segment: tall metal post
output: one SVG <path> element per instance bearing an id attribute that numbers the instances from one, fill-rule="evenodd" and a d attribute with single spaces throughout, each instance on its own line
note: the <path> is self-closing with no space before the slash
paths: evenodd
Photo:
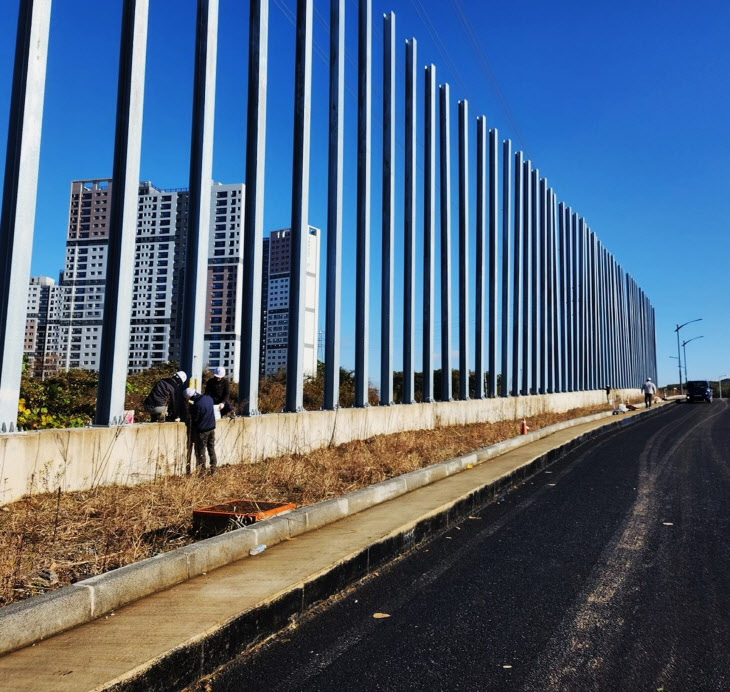
<path id="1" fill-rule="evenodd" d="M 502 281 L 501 294 L 502 298 L 501 307 L 501 377 L 500 396 L 507 397 L 509 392 L 509 314 L 510 296 L 509 292 L 510 284 L 510 228 L 511 224 L 510 209 L 510 194 L 512 174 L 511 158 L 511 140 L 504 140 L 502 156 Z"/>
<path id="2" fill-rule="evenodd" d="M 304 312 L 306 288 L 307 254 L 309 231 L 309 183 L 312 67 L 312 30 L 313 0 L 298 0 L 297 5 L 294 134 L 292 191 L 292 210 L 287 359 L 286 412 L 297 412 L 303 410 L 304 348 Z"/>
<path id="3" fill-rule="evenodd" d="M 521 321 L 522 331 L 522 364 L 521 391 L 524 396 L 530 394 L 531 318 L 531 288 L 530 281 L 531 277 L 532 217 L 532 188 L 531 184 L 532 172 L 530 160 L 523 163 L 523 225 L 522 260 L 522 317 Z"/>
<path id="4" fill-rule="evenodd" d="M 539 322 L 539 317 L 541 305 L 539 277 L 542 270 L 539 249 L 541 231 L 541 210 L 539 188 L 539 169 L 535 168 L 532 172 L 531 185 L 531 221 L 532 225 L 531 248 L 531 317 L 531 366 L 530 393 L 536 395 L 539 391 L 540 363 L 538 355 L 544 335 L 540 333 Z"/>
<path id="5" fill-rule="evenodd" d="M 522 326 L 522 297 L 523 247 L 522 240 L 523 232 L 524 204 L 523 200 L 524 190 L 523 173 L 524 165 L 522 152 L 516 152 L 514 156 L 514 245 L 513 298 L 512 302 L 513 310 L 512 333 L 512 385 L 511 392 L 513 396 L 519 396 L 521 388 L 520 368 L 522 361 L 522 349 L 525 345 L 521 344 Z"/>
<path id="6" fill-rule="evenodd" d="M 596 259 L 597 237 L 595 233 L 591 232 L 590 236 L 591 296 L 591 302 L 590 306 L 591 316 L 592 369 L 591 388 L 595 389 L 599 388 L 599 367 L 600 361 L 599 340 L 598 317 L 598 291 L 597 268 Z"/>
<path id="7" fill-rule="evenodd" d="M 414 37 L 406 42 L 405 146 L 404 217 L 404 327 L 403 350 L 403 387 L 402 402 L 407 404 L 414 403 L 415 309 L 415 269 L 417 183 L 416 156 L 417 151 L 416 130 L 417 41 Z"/>
<path id="8" fill-rule="evenodd" d="M 16 426 L 23 357 L 24 339 L 36 204 L 39 161 L 51 8 L 51 0 L 27 0 L 20 3 L 16 39 L 14 69 L 11 95 L 0 227 L 0 342 L 0 432 L 13 432 Z"/>
<path id="9" fill-rule="evenodd" d="M 498 203 L 498 132 L 496 128 L 489 131 L 489 325 L 488 366 L 489 370 L 488 397 L 496 397 L 497 393 L 498 308 L 497 310 L 498 290 L 497 284 L 498 276 Z"/>
<path id="10" fill-rule="evenodd" d="M 436 115 L 436 67 L 432 64 L 426 67 L 425 76 L 424 163 L 424 253 L 423 276 L 423 347 L 422 402 L 433 402 L 433 337 L 434 315 L 435 241 L 435 221 Z"/>
<path id="11" fill-rule="evenodd" d="M 131 319 L 141 146 L 148 9 L 148 0 L 125 0 L 123 5 L 113 171 L 113 191 L 110 211 L 102 338 L 99 362 L 100 366 L 95 421 L 96 425 L 116 425 L 123 421 L 129 348 L 129 327 Z"/>
<path id="12" fill-rule="evenodd" d="M 579 388 L 581 391 L 587 389 L 587 363 L 586 336 L 587 330 L 585 317 L 586 313 L 586 238 L 584 218 L 580 217 L 578 231 L 579 239 L 578 251 L 579 255 L 579 269 L 578 273 L 579 281 L 578 321 L 579 341 Z"/>
<path id="13" fill-rule="evenodd" d="M 464 400 L 469 399 L 469 330 L 468 326 L 469 312 L 469 213 L 469 172 L 468 149 L 468 102 L 465 100 L 458 102 L 459 173 L 459 399 Z"/>
<path id="14" fill-rule="evenodd" d="M 595 338 L 594 319 L 595 313 L 593 304 L 594 294 L 593 259 L 593 241 L 594 233 L 588 228 L 586 228 L 586 290 L 587 294 L 586 309 L 587 364 L 587 389 L 594 389 L 595 385 L 594 381 L 595 375 L 595 351 L 594 346 Z"/>
<path id="15" fill-rule="evenodd" d="M 341 327 L 341 275 L 343 196 L 344 82 L 345 50 L 345 0 L 330 0 L 330 55 L 329 116 L 328 183 L 327 229 L 327 274 L 326 297 L 325 356 L 324 410 L 335 410 L 339 404 L 340 335 Z"/>
<path id="16" fill-rule="evenodd" d="M 391 12 L 383 16 L 383 156 L 382 183 L 382 253 L 381 276 L 381 346 L 380 405 L 391 405 L 393 401 L 393 334 L 394 251 L 395 217 L 394 211 L 395 199 L 395 19 L 395 13 Z"/>
<path id="17" fill-rule="evenodd" d="M 440 210 L 441 268 L 441 401 L 448 401 L 452 400 L 452 385 L 450 359 L 451 348 L 451 191 L 450 120 L 449 93 L 449 84 L 442 84 L 439 89 L 440 97 Z"/>
<path id="18" fill-rule="evenodd" d="M 476 190 L 477 194 L 476 207 L 476 253 L 475 330 L 475 398 L 480 399 L 485 397 L 484 379 L 485 373 L 484 346 L 485 308 L 485 279 L 486 257 L 486 232 L 488 212 L 487 207 L 488 202 L 487 189 L 487 141 L 488 137 L 486 117 L 481 115 L 477 120 L 477 181 Z"/>
<path id="19" fill-rule="evenodd" d="M 248 77 L 246 165 L 246 182 L 244 212 L 242 291 L 242 323 L 243 327 L 239 382 L 239 400 L 243 406 L 243 413 L 249 416 L 258 414 L 258 396 L 260 365 L 260 339 L 264 204 L 264 187 L 266 148 L 266 107 L 268 64 L 268 30 L 269 0 L 251 0 L 249 13 Z"/>
<path id="20" fill-rule="evenodd" d="M 369 277 L 370 269 L 371 137 L 372 77 L 372 0 L 359 0 L 358 102 L 357 179 L 357 233 L 356 256 L 356 301 L 355 390 L 354 406 L 363 407 L 368 405 Z"/>
<path id="21" fill-rule="evenodd" d="M 561 201 L 558 206 L 558 232 L 560 264 L 559 269 L 559 299 L 561 308 L 560 331 L 560 378 L 558 391 L 563 392 L 569 391 L 568 386 L 568 363 L 569 359 L 568 332 L 567 288 L 568 284 L 567 257 L 566 209 Z"/>
<path id="22" fill-rule="evenodd" d="M 547 392 L 552 393 L 556 392 L 555 361 L 555 349 L 556 341 L 555 337 L 556 319 L 555 282 L 555 252 L 554 197 L 552 189 L 548 187 L 546 194 L 547 231 L 545 256 L 547 265 L 547 298 L 546 302 L 547 310 L 547 341 L 546 346 Z"/>
<path id="23" fill-rule="evenodd" d="M 188 224 L 181 353 L 180 367 L 190 376 L 191 386 L 202 387 L 202 374 L 206 307 L 212 173 L 218 19 L 218 0 L 198 0 L 197 9 L 196 36 L 189 188 Z"/>
<path id="24" fill-rule="evenodd" d="M 572 361 L 571 372 L 572 392 L 580 391 L 580 379 L 578 375 L 580 368 L 580 336 L 578 320 L 579 306 L 579 291 L 580 277 L 578 273 L 578 214 L 568 209 L 570 224 L 570 261 L 571 267 L 570 271 L 571 281 L 571 316 L 570 320 L 571 330 L 571 357 Z"/>
<path id="25" fill-rule="evenodd" d="M 547 258 L 548 218 L 547 180 L 542 177 L 539 181 L 539 213 L 540 217 L 539 232 L 536 236 L 537 243 L 537 255 L 539 259 L 539 267 L 537 275 L 537 287 L 539 298 L 539 326 L 537 330 L 539 337 L 537 341 L 538 347 L 539 375 L 537 385 L 537 392 L 544 395 L 547 391 L 547 367 L 548 319 L 548 293 L 549 267 Z"/>

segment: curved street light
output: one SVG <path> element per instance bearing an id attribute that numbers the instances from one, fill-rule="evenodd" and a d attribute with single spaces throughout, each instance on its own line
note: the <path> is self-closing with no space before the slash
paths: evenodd
<path id="1" fill-rule="evenodd" d="M 676 326 L 675 331 L 677 335 L 678 356 L 679 364 L 679 372 L 680 394 L 683 394 L 682 379 L 682 369 L 680 353 L 680 343 L 679 332 L 682 328 L 688 324 L 702 320 L 702 318 L 698 318 L 693 320 L 692 320 Z M 686 371 L 686 363 L 685 365 L 685 373 Z"/>
<path id="2" fill-rule="evenodd" d="M 703 336 L 698 336 L 682 342 L 683 353 L 684 357 L 685 375 L 685 379 L 688 383 L 687 365 L 686 354 L 686 345 L 692 341 L 699 339 L 704 338 Z"/>

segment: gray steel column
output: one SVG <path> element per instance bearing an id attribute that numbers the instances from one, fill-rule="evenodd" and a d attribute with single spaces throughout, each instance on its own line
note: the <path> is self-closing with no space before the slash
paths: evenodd
<path id="1" fill-rule="evenodd" d="M 488 215 L 487 206 L 488 202 L 487 189 L 487 164 L 488 160 L 487 147 L 488 135 L 486 117 L 481 115 L 477 120 L 477 178 L 476 191 L 477 195 L 476 206 L 476 266 L 475 317 L 475 398 L 480 399 L 485 397 L 484 378 L 485 372 L 484 349 L 485 303 L 486 234 L 487 219 Z"/>
<path id="2" fill-rule="evenodd" d="M 597 269 L 596 260 L 597 236 L 592 231 L 590 248 L 591 252 L 591 307 L 592 357 L 592 389 L 597 389 L 601 386 L 599 383 L 599 366 L 600 362 L 599 341 L 598 318 L 598 292 Z"/>
<path id="3" fill-rule="evenodd" d="M 609 384 L 614 388 L 618 387 L 617 352 L 618 337 L 617 339 L 618 324 L 617 313 L 615 298 L 615 289 L 613 259 L 610 253 L 607 250 L 606 257 L 607 289 L 608 332 L 609 342 Z"/>
<path id="4" fill-rule="evenodd" d="M 553 191 L 552 198 L 552 210 L 551 214 L 552 226 L 552 261 L 553 283 L 552 293 L 553 299 L 553 354 L 552 358 L 553 368 L 554 392 L 562 392 L 562 379 L 563 375 L 561 358 L 562 352 L 562 332 L 561 328 L 562 308 L 560 301 L 560 277 L 557 211 L 557 196 Z"/>
<path id="5" fill-rule="evenodd" d="M 520 371 L 522 351 L 521 346 L 522 324 L 521 315 L 523 297 L 522 292 L 523 251 L 522 246 L 524 204 L 523 199 L 524 190 L 523 173 L 524 165 L 522 152 L 516 152 L 514 156 L 514 246 L 513 297 L 512 304 L 513 308 L 512 335 L 512 373 L 511 392 L 513 396 L 518 396 L 520 392 Z"/>
<path id="6" fill-rule="evenodd" d="M 452 401 L 452 384 L 450 358 L 451 348 L 451 201 L 450 120 L 449 95 L 449 84 L 444 84 L 439 87 L 440 99 L 440 219 L 441 257 L 441 401 Z"/>
<path id="7" fill-rule="evenodd" d="M 548 188 L 546 192 L 546 209 L 548 221 L 546 225 L 547 229 L 547 244 L 545 256 L 547 264 L 547 298 L 546 302 L 547 310 L 547 341 L 546 345 L 547 393 L 554 393 L 556 389 L 555 354 L 556 338 L 555 340 L 556 317 L 555 284 L 554 219 L 554 197 L 552 189 Z"/>
<path id="8" fill-rule="evenodd" d="M 148 10 L 148 0 L 124 0 L 122 17 L 113 176 L 113 186 L 109 226 L 102 337 L 99 361 L 100 365 L 95 421 L 96 425 L 114 425 L 122 423 L 125 400 L 134 273 L 134 259 L 138 204 Z"/>
<path id="9" fill-rule="evenodd" d="M 501 315 L 501 377 L 500 396 L 505 397 L 509 395 L 509 303 L 510 297 L 509 293 L 510 279 L 510 228 L 511 224 L 510 211 L 510 192 L 512 175 L 511 156 L 511 140 L 503 140 L 502 173 L 502 273 L 501 288 L 502 292 Z"/>
<path id="10" fill-rule="evenodd" d="M 381 276 L 381 344 L 380 405 L 391 405 L 393 401 L 393 335 L 394 249 L 395 219 L 394 214 L 395 194 L 395 14 L 391 12 L 383 16 L 383 164 L 382 175 L 382 253 Z"/>
<path id="11" fill-rule="evenodd" d="M 539 307 L 538 348 L 539 374 L 537 385 L 537 392 L 544 395 L 547 391 L 547 354 L 548 330 L 548 288 L 549 270 L 547 257 L 548 216 L 547 208 L 547 180 L 543 177 L 539 182 L 539 209 L 540 221 L 538 226 L 539 233 L 536 237 L 537 255 L 539 259 L 539 266 L 537 274 L 537 287 L 539 298 L 538 303 Z"/>
<path id="12" fill-rule="evenodd" d="M 567 210 L 568 217 L 567 221 L 568 225 L 569 242 L 570 256 L 569 254 L 570 274 L 569 296 L 570 308 L 570 341 L 571 345 L 570 362 L 570 387 L 569 391 L 578 391 L 577 374 L 577 259 L 577 216 L 569 207 Z"/>
<path id="13" fill-rule="evenodd" d="M 495 127 L 489 133 L 489 332 L 488 355 L 489 380 L 488 385 L 488 397 L 497 397 L 498 311 L 497 307 L 498 291 L 497 283 L 498 277 L 498 178 L 498 131 Z"/>
<path id="14" fill-rule="evenodd" d="M 604 388 L 608 383 L 608 378 L 605 367 L 605 355 L 606 351 L 604 342 L 605 328 L 604 294 L 603 287 L 602 256 L 602 247 L 600 242 L 596 237 L 596 252 L 597 308 L 597 325 L 598 330 L 597 337 L 599 358 L 598 369 L 598 388 Z"/>
<path id="15" fill-rule="evenodd" d="M 531 288 L 530 281 L 531 277 L 532 215 L 532 189 L 531 184 L 532 174 L 531 161 L 526 161 L 523 165 L 523 225 L 522 260 L 522 362 L 521 391 L 524 396 L 530 394 L 530 374 L 531 332 L 530 323 L 531 317 Z"/>
<path id="16" fill-rule="evenodd" d="M 242 331 L 239 382 L 239 405 L 245 415 L 257 415 L 260 366 L 260 344 L 264 206 L 264 190 L 266 147 L 266 109 L 268 62 L 268 30 L 269 0 L 251 0 L 249 12 L 248 79 L 247 112 L 246 172 L 244 211 L 244 225 L 242 241 L 243 260 L 242 283 Z"/>
<path id="17" fill-rule="evenodd" d="M 569 282 L 568 263 L 566 216 L 567 212 L 564 204 L 562 201 L 558 206 L 558 229 L 560 262 L 559 273 L 559 297 L 561 309 L 560 330 L 560 381 L 559 392 L 569 391 L 569 379 L 568 375 L 569 353 L 568 318 L 569 312 L 567 299 Z"/>
<path id="18" fill-rule="evenodd" d="M 578 221 L 578 320 L 578 390 L 583 391 L 586 387 L 586 381 L 585 368 L 586 364 L 585 347 L 586 340 L 585 337 L 585 223 L 582 217 Z"/>
<path id="19" fill-rule="evenodd" d="M 580 315 L 580 293 L 582 285 L 580 251 L 581 253 L 580 230 L 577 213 L 573 212 L 571 220 L 573 240 L 572 244 L 573 254 L 573 337 L 574 388 L 573 391 L 580 391 L 582 388 L 582 379 L 581 372 L 582 362 L 581 355 L 582 341 L 580 328 L 581 324 Z"/>
<path id="20" fill-rule="evenodd" d="M 16 426 L 24 347 L 24 339 L 36 204 L 38 173 L 51 8 L 51 0 L 27 0 L 20 3 L 17 28 L 13 77 L 10 106 L 0 228 L 0 350 L 0 432 L 13 432 Z"/>
<path id="21" fill-rule="evenodd" d="M 405 148 L 404 221 L 404 328 L 403 351 L 403 388 L 402 403 L 414 403 L 414 368 L 415 340 L 415 278 L 416 270 L 415 266 L 417 181 L 417 164 L 416 157 L 417 149 L 416 130 L 417 41 L 413 38 L 406 41 Z"/>
<path id="22" fill-rule="evenodd" d="M 435 220 L 436 130 L 436 67 L 432 64 L 425 68 L 424 163 L 424 253 L 423 276 L 423 345 L 422 402 L 433 402 L 433 350 L 435 251 Z"/>
<path id="23" fill-rule="evenodd" d="M 189 375 L 191 386 L 200 389 L 202 385 L 202 379 L 207 290 L 213 146 L 218 19 L 218 0 L 198 0 L 197 9 L 195 60 L 189 187 L 188 227 L 183 307 L 182 342 L 180 367 Z"/>
<path id="24" fill-rule="evenodd" d="M 309 186 L 312 63 L 312 30 L 313 0 L 297 0 L 296 59 L 292 200 L 291 248 L 290 267 L 286 399 L 286 412 L 297 412 L 303 410 L 304 348 L 304 312 L 306 288 L 307 254 L 309 231 Z"/>
<path id="25" fill-rule="evenodd" d="M 459 399 L 464 400 L 469 399 L 469 355 L 468 350 L 469 330 L 468 326 L 469 316 L 469 227 L 469 172 L 468 149 L 468 102 L 464 100 L 458 103 L 459 170 L 459 374 Z"/>
<path id="26" fill-rule="evenodd" d="M 594 306 L 593 246 L 594 233 L 587 227 L 586 263 L 587 275 L 586 286 L 587 292 L 586 315 L 587 351 L 587 389 L 595 389 L 595 336 L 594 319 L 595 315 Z"/>
<path id="27" fill-rule="evenodd" d="M 327 262 L 324 399 L 323 406 L 325 410 L 336 410 L 339 405 L 339 387 L 341 312 L 341 275 L 343 196 L 343 157 L 345 66 L 345 0 L 330 0 L 330 60 L 329 115 L 328 185 L 327 228 Z"/>
<path id="28" fill-rule="evenodd" d="M 540 302 L 540 290 L 538 278 L 542 269 L 538 250 L 540 241 L 541 215 L 539 185 L 539 169 L 535 168 L 532 172 L 531 183 L 531 221 L 532 225 L 531 248 L 531 282 L 531 363 L 530 394 L 537 394 L 539 390 L 540 365 L 538 354 L 543 338 L 539 328 Z"/>
<path id="29" fill-rule="evenodd" d="M 368 405 L 368 382 L 369 298 L 371 199 L 371 179 L 372 63 L 372 0 L 359 0 L 358 104 L 357 177 L 356 307 L 355 382 L 354 407 L 364 407 Z"/>

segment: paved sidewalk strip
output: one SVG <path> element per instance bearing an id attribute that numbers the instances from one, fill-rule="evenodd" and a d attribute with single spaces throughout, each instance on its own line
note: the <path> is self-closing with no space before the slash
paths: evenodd
<path id="1" fill-rule="evenodd" d="M 282 629 L 296 616 L 370 572 L 434 532 L 447 527 L 471 508 L 484 504 L 498 489 L 538 470 L 529 466 L 537 459 L 540 469 L 555 449 L 612 424 L 628 422 L 635 414 L 617 419 L 608 418 L 568 428 L 472 468 L 274 546 L 259 555 L 230 564 L 130 604 L 109 615 L 0 658 L 0 691 L 60 691 L 181 689 L 234 657 L 257 639 Z"/>

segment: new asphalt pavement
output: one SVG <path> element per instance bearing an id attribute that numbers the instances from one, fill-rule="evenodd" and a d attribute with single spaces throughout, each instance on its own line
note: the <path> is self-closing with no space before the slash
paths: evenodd
<path id="1" fill-rule="evenodd" d="M 730 564 L 728 504 L 730 497 L 730 414 L 726 400 L 707 404 L 680 404 L 590 441 L 475 514 L 320 607 L 293 626 L 199 684 L 200 690 L 349 690 L 588 690 L 705 691 L 730 689 Z"/>

